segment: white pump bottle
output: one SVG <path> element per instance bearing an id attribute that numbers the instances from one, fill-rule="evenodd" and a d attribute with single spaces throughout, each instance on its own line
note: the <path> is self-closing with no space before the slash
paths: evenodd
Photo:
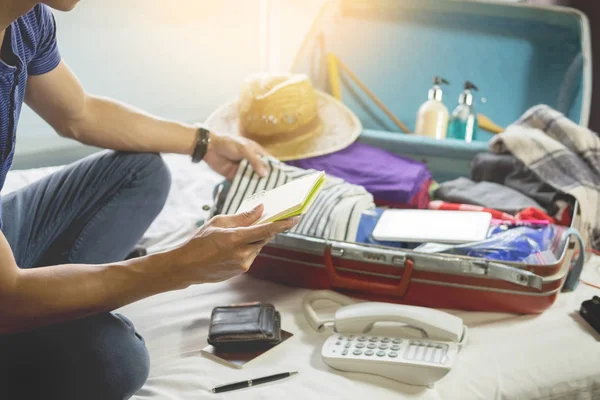
<path id="1" fill-rule="evenodd" d="M 430 137 L 437 139 L 445 139 L 448 127 L 449 113 L 447 108 L 442 102 L 443 93 L 440 84 L 449 84 L 449 82 L 443 78 L 439 77 L 434 77 L 434 86 L 429 90 L 428 97 L 428 101 L 422 104 L 418 111 L 415 133 L 419 135 Z"/>

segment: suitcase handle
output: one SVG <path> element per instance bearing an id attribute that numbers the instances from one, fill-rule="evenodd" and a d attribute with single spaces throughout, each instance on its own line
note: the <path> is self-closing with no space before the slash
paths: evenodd
<path id="1" fill-rule="evenodd" d="M 364 292 L 369 292 L 387 296 L 402 297 L 406 294 L 411 280 L 414 265 L 413 261 L 407 258 L 404 263 L 404 268 L 401 278 L 398 283 L 391 284 L 376 282 L 371 282 L 347 276 L 342 276 L 337 272 L 333 262 L 331 246 L 330 245 L 325 248 L 324 255 L 324 262 L 329 278 L 330 283 L 333 288 L 350 290 Z"/>

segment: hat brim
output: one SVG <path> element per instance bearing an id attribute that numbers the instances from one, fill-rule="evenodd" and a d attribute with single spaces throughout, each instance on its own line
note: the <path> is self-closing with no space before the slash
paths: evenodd
<path id="1" fill-rule="evenodd" d="M 316 90 L 318 109 L 318 114 L 323 127 L 313 134 L 304 135 L 290 140 L 277 141 L 263 146 L 271 155 L 283 161 L 287 161 L 310 158 L 332 153 L 343 149 L 355 142 L 362 132 L 362 125 L 356 115 L 342 103 L 333 97 L 323 92 Z M 238 101 L 234 100 L 218 108 L 206 119 L 205 124 L 210 129 L 220 133 L 236 135 L 241 135 L 239 128 Z"/>

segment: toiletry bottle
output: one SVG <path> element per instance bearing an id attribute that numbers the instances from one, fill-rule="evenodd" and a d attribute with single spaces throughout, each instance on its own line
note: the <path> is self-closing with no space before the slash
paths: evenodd
<path id="1" fill-rule="evenodd" d="M 478 118 L 473 103 L 473 97 L 472 90 L 478 90 L 474 84 L 468 81 L 466 81 L 464 85 L 464 91 L 459 96 L 458 105 L 453 112 L 450 121 L 448 129 L 448 138 L 453 138 L 463 140 L 470 142 L 476 140 L 478 125 Z"/>
<path id="2" fill-rule="evenodd" d="M 429 90 L 428 101 L 422 104 L 418 111 L 415 133 L 419 135 L 431 137 L 438 139 L 445 139 L 448 125 L 449 114 L 448 110 L 442 102 L 442 94 L 441 84 L 449 84 L 449 82 L 440 77 L 434 77 L 433 88 Z"/>

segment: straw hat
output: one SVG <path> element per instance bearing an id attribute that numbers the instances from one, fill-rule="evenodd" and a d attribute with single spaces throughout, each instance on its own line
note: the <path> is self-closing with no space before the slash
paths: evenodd
<path id="1" fill-rule="evenodd" d="M 205 124 L 212 130 L 222 133 L 238 134 L 258 142 L 273 156 L 283 161 L 308 158 L 331 153 L 342 149 L 353 143 L 361 133 L 362 127 L 357 117 L 343 104 L 331 96 L 313 88 L 307 76 L 299 74 L 286 75 L 252 75 L 242 85 L 239 98 L 222 106 L 210 115 Z"/>

